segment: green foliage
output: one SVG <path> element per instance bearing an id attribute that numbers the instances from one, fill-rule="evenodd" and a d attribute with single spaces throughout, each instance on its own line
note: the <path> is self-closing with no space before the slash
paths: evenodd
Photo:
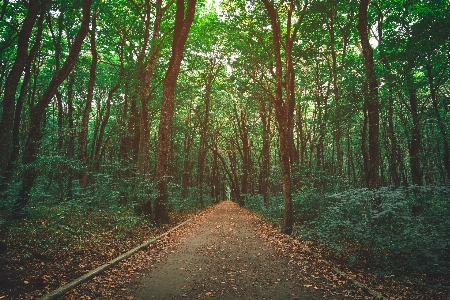
<path id="1" fill-rule="evenodd" d="M 272 223 L 277 224 L 281 224 L 283 216 L 284 211 L 283 196 L 281 192 L 275 195 L 271 195 L 270 202 L 268 206 L 264 206 L 264 200 L 262 195 L 254 195 L 248 196 L 245 203 L 245 207 L 264 217 Z"/>
<path id="2" fill-rule="evenodd" d="M 323 214 L 312 220 L 307 221 L 296 229 L 305 238 L 313 238 L 334 250 L 336 255 L 347 260 L 351 266 L 355 265 L 386 268 L 400 272 L 406 270 L 429 271 L 431 267 L 434 272 L 443 274 L 449 270 L 450 262 L 448 254 L 450 218 L 449 188 L 436 186 L 416 187 L 412 186 L 407 188 L 381 188 L 377 190 L 358 189 L 332 194 L 325 198 L 328 203 Z M 419 214 L 414 214 L 414 207 L 421 202 L 422 210 Z"/>
<path id="3" fill-rule="evenodd" d="M 199 187 L 193 187 L 189 188 L 188 197 L 181 197 L 181 190 L 178 186 L 178 188 L 172 192 L 170 197 L 168 201 L 170 209 L 177 212 L 193 212 L 198 211 L 202 209 L 199 202 Z M 211 205 L 215 200 L 207 194 L 203 194 L 204 207 Z"/>
<path id="4" fill-rule="evenodd" d="M 419 272 L 434 275 L 443 275 L 450 270 L 450 236 L 448 228 L 450 228 L 450 188 L 446 186 L 413 186 L 397 188 L 385 187 L 377 190 L 359 189 L 349 189 L 339 192 L 325 185 L 323 189 L 310 187 L 295 193 L 293 199 L 296 223 L 294 234 L 305 240 L 312 240 L 327 248 L 338 258 L 351 267 L 360 267 L 395 273 L 410 272 Z M 248 196 L 245 206 L 276 224 L 282 224 L 284 207 L 282 194 L 272 195 L 270 205 L 264 206 L 262 195 Z M 423 209 L 417 214 L 414 209 L 419 202 Z"/>

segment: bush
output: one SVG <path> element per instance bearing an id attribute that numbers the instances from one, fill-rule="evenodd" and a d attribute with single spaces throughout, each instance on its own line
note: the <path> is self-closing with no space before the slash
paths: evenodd
<path id="1" fill-rule="evenodd" d="M 321 215 L 319 209 L 315 212 L 318 217 L 307 221 L 297 228 L 305 237 L 314 238 L 322 244 L 334 250 L 337 255 L 347 259 L 350 265 L 389 267 L 398 271 L 409 270 L 425 271 L 433 267 L 433 272 L 444 273 L 448 271 L 450 264 L 448 256 L 450 219 L 450 189 L 446 187 L 429 186 L 425 187 L 412 187 L 404 188 L 381 188 L 377 190 L 357 189 L 333 194 L 326 197 L 329 205 Z M 413 213 L 413 209 L 419 202 L 422 207 L 420 214 Z M 317 206 L 323 207 L 326 201 Z"/>

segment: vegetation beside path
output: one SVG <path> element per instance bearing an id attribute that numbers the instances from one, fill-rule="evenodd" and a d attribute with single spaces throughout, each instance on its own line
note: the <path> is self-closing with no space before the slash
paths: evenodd
<path id="1" fill-rule="evenodd" d="M 59 225 L 63 219 L 67 222 L 67 232 L 79 230 L 79 235 L 64 233 L 60 226 L 50 222 L 52 218 L 35 220 L 33 229 L 30 227 L 28 232 L 22 231 L 26 236 L 16 235 L 17 239 L 33 241 L 35 243 L 11 246 L 7 256 L 3 256 L 0 261 L 3 269 L 0 293 L 1 299 L 35 299 L 119 255 L 152 236 L 167 229 L 168 227 L 158 229 L 150 223 L 141 218 L 133 217 L 130 212 L 129 220 L 134 220 L 133 225 L 118 227 L 116 222 L 107 218 L 109 211 L 103 213 L 99 210 L 89 215 L 60 214 Z M 352 293 L 339 293 L 341 298 L 370 297 L 367 290 L 353 285 L 352 280 L 356 280 L 390 299 L 446 299 L 446 295 L 442 291 L 445 283 L 441 277 L 442 286 L 433 288 L 418 281 L 399 281 L 397 277 L 385 276 L 364 268 L 351 268 L 341 260 L 331 255 L 329 249 L 319 247 L 310 241 L 303 241 L 280 233 L 276 225 L 252 216 L 254 229 L 260 237 L 274 248 L 278 255 L 288 258 L 289 263 L 298 267 L 298 272 L 305 272 L 302 276 L 312 279 L 319 276 L 323 279 L 328 279 L 325 286 L 315 281 L 304 283 L 304 288 L 318 290 L 324 293 L 336 286 L 344 284 L 351 286 Z M 210 206 L 182 228 L 157 242 L 145 251 L 141 251 L 101 275 L 71 291 L 66 295 L 64 299 L 132 299 L 130 282 L 146 273 L 184 241 L 198 228 L 205 225 L 203 220 L 217 210 L 217 206 Z M 173 222 L 179 222 L 193 216 L 195 209 L 176 212 L 171 215 Z M 61 236 L 44 249 L 40 246 L 37 237 L 43 238 Z M 302 271 L 306 259 L 311 263 L 310 267 Z M 346 276 L 336 273 L 335 268 L 342 269 Z M 43 227 L 36 233 L 37 228 L 46 224 L 45 235 Z M 244 211 L 238 214 L 253 216 L 248 212 Z M 325 274 L 318 270 L 326 270 Z M 83 224 L 78 221 L 84 219 Z"/>
<path id="2" fill-rule="evenodd" d="M 158 227 L 145 216 L 137 216 L 133 205 L 100 205 L 85 199 L 84 201 L 72 201 L 57 205 L 48 205 L 42 204 L 34 209 L 33 215 L 25 221 L 17 221 L 5 237 L 8 242 L 7 249 L 0 257 L 0 299 L 35 299 L 59 287 L 109 261 L 147 240 L 164 232 L 171 227 L 186 220 L 202 210 L 194 202 L 173 200 L 170 203 L 173 210 L 170 214 L 171 224 Z M 124 278 L 131 276 L 125 274 Z"/>

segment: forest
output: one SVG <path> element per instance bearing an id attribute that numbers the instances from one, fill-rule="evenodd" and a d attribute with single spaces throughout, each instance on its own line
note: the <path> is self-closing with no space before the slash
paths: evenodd
<path id="1" fill-rule="evenodd" d="M 421 282 L 449 292 L 450 244 L 450 3 L 446 0 L 405 0 L 387 1 L 365 0 L 220 0 L 16 0 L 1 0 L 0 8 L 0 265 L 27 264 L 52 255 L 52 249 L 82 248 L 86 245 L 133 239 L 140 233 L 176 223 L 214 203 L 229 199 L 259 214 L 278 227 L 281 232 L 321 247 L 332 259 L 352 269 L 370 269 L 381 275 L 396 274 L 404 280 Z"/>

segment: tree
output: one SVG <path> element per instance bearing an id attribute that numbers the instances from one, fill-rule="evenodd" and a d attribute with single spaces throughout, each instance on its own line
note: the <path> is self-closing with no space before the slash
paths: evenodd
<path id="1" fill-rule="evenodd" d="M 170 140 L 172 124 L 172 120 L 174 112 L 174 98 L 175 88 L 182 60 L 184 48 L 195 13 L 196 0 L 188 0 L 187 4 L 186 15 L 185 12 L 185 5 L 183 0 L 177 0 L 176 5 L 176 14 L 171 56 L 164 80 L 163 96 L 158 135 L 158 142 L 156 154 L 156 167 L 155 178 L 157 182 L 156 188 L 158 195 L 154 202 L 155 218 L 159 223 L 169 223 L 169 218 L 167 205 L 168 197 L 168 165 L 170 149 Z"/>
<path id="2" fill-rule="evenodd" d="M 287 234 L 291 234 L 293 226 L 292 190 L 291 175 L 290 171 L 293 155 L 293 131 L 294 93 L 293 89 L 294 85 L 294 71 L 292 59 L 292 44 L 295 39 L 298 28 L 296 28 L 291 32 L 292 15 L 295 5 L 291 0 L 288 5 L 287 27 L 285 51 L 286 59 L 286 72 L 283 77 L 283 71 L 281 53 L 281 34 L 280 27 L 278 23 L 278 15 L 272 4 L 267 0 L 262 0 L 268 14 L 272 28 L 275 59 L 275 96 L 272 100 L 275 108 L 276 117 L 278 125 L 280 152 L 280 158 L 282 174 L 282 179 L 284 199 L 284 218 L 282 231 Z M 283 84 L 285 87 L 286 95 L 286 99 L 283 99 Z M 297 22 L 301 22 L 301 17 Z"/>
<path id="3" fill-rule="evenodd" d="M 375 70 L 373 54 L 373 50 L 369 40 L 369 25 L 367 19 L 367 14 L 370 0 L 361 0 L 359 6 L 359 14 L 358 12 L 359 21 L 357 26 L 361 41 L 362 53 L 364 58 L 365 74 L 367 86 L 367 92 L 364 96 L 364 110 L 368 120 L 368 142 L 369 146 L 368 157 L 368 165 L 366 169 L 367 188 L 374 189 L 379 186 L 379 157 L 380 153 L 379 136 L 379 114 L 378 91 L 378 85 Z"/>
<path id="4" fill-rule="evenodd" d="M 54 75 L 44 92 L 30 112 L 30 127 L 26 143 L 23 154 L 22 163 L 28 166 L 22 177 L 22 186 L 17 199 L 15 209 L 16 215 L 21 216 L 24 208 L 27 204 L 30 198 L 30 192 L 33 186 L 35 180 L 38 175 L 38 171 L 35 167 L 28 165 L 36 161 L 36 156 L 39 150 L 42 137 L 42 124 L 46 109 L 51 100 L 56 93 L 59 86 L 67 77 L 74 66 L 82 46 L 83 41 L 89 30 L 90 15 L 90 11 L 92 0 L 84 0 L 82 4 L 82 10 L 83 16 L 81 25 L 77 35 L 66 59 L 59 71 Z"/>
<path id="5" fill-rule="evenodd" d="M 3 180 L 4 173 L 8 164 L 12 148 L 12 135 L 14 124 L 14 111 L 16 91 L 21 77 L 29 56 L 28 47 L 32 31 L 39 12 L 44 13 L 48 1 L 41 1 L 35 0 L 29 2 L 27 13 L 18 36 L 17 50 L 14 64 L 9 73 L 5 81 L 5 87 L 2 104 L 3 107 L 2 116 L 0 123 L 0 138 L 2 141 L 0 148 L 0 180 Z"/>

